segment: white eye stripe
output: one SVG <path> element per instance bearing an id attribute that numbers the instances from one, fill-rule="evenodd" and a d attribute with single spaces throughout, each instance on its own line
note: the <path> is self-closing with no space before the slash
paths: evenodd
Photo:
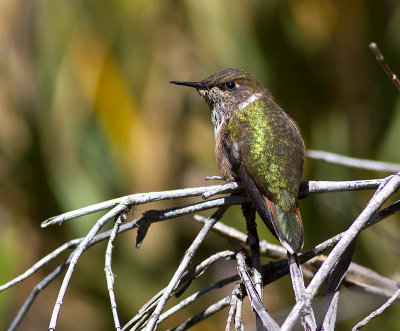
<path id="1" fill-rule="evenodd" d="M 246 100 L 240 103 L 238 107 L 240 109 L 238 110 L 243 110 L 245 108 L 249 105 L 257 100 L 262 97 L 262 94 L 258 93 L 254 93 L 256 94 L 253 94 Z"/>

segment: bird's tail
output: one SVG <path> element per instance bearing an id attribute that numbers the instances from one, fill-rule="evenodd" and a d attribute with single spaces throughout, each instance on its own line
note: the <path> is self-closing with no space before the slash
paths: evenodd
<path id="1" fill-rule="evenodd" d="M 266 199 L 267 207 L 271 216 L 273 225 L 278 238 L 284 247 L 291 253 L 299 253 L 303 246 L 304 240 L 304 236 L 302 222 L 298 206 L 295 213 L 284 212 L 279 205 L 275 204 L 267 198 Z"/>

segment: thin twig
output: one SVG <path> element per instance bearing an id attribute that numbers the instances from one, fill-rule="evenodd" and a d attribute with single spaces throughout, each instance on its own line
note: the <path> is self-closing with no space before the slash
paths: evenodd
<path id="1" fill-rule="evenodd" d="M 233 193 L 241 190 L 241 185 L 238 181 L 225 184 L 203 187 L 197 187 L 177 190 L 143 193 L 135 194 L 106 201 L 61 214 L 48 219 L 41 224 L 42 227 L 45 227 L 56 224 L 60 224 L 66 221 L 82 216 L 87 215 L 111 208 L 119 204 L 130 206 L 142 204 L 162 200 L 198 196 L 208 192 L 213 194 L 220 193 Z M 302 182 L 299 195 L 302 198 L 312 193 L 343 192 L 344 191 L 363 190 L 376 189 L 382 181 L 381 179 L 372 179 L 370 180 L 348 181 L 314 181 Z M 211 197 L 206 194 L 207 198 Z"/>
<path id="2" fill-rule="evenodd" d="M 66 250 L 75 247 L 81 242 L 83 238 L 77 238 L 79 239 L 74 239 L 64 244 L 37 262 L 23 273 L 5 284 L 0 286 L 0 292 L 5 290 L 24 280 L 29 277 L 36 272 L 45 265 L 53 260 Z"/>
<path id="3" fill-rule="evenodd" d="M 190 318 L 176 327 L 172 329 L 168 330 L 171 331 L 182 331 L 186 330 L 192 326 L 209 317 L 213 315 L 229 305 L 230 301 L 230 296 L 228 296 L 224 298 L 213 304 L 203 311 L 196 315 Z"/>
<path id="4" fill-rule="evenodd" d="M 242 287 L 239 283 L 238 290 L 238 292 L 236 304 L 236 310 L 234 322 L 235 330 L 238 331 L 244 331 L 244 327 L 242 319 L 242 315 L 243 297 L 244 297 Z"/>
<path id="5" fill-rule="evenodd" d="M 66 273 L 57 298 L 53 311 L 49 326 L 49 330 L 55 330 L 57 322 L 58 315 L 61 308 L 64 297 L 73 272 L 79 258 L 85 249 L 87 249 L 90 243 L 94 237 L 108 221 L 125 210 L 127 207 L 124 205 L 118 205 L 105 215 L 99 219 L 89 232 L 83 241 L 79 245 L 74 252 L 70 263 Z"/>
<path id="6" fill-rule="evenodd" d="M 60 274 L 65 270 L 71 260 L 72 254 L 58 266 L 40 282 L 36 285 L 18 312 L 17 316 L 12 321 L 8 331 L 12 331 L 16 329 L 26 314 L 37 295 L 50 283 Z"/>
<path id="7" fill-rule="evenodd" d="M 302 301 L 297 303 L 292 310 L 282 326 L 282 330 L 291 330 L 296 321 L 299 317 L 302 310 L 305 307 L 310 305 L 312 299 L 316 294 L 318 290 L 341 254 L 345 251 L 348 245 L 352 243 L 354 239 L 373 215 L 391 195 L 399 189 L 400 185 L 400 173 L 388 177 L 386 183 L 381 185 L 375 195 L 371 199 L 365 208 L 345 233 L 341 239 L 328 256 L 327 258 L 313 278 L 305 291 L 305 297 Z"/>
<path id="8" fill-rule="evenodd" d="M 222 251 L 212 255 L 206 259 L 196 266 L 192 268 L 183 274 L 177 285 L 176 289 L 174 291 L 172 295 L 179 296 L 188 288 L 192 281 L 196 278 L 201 274 L 205 272 L 205 270 L 209 267 L 214 263 L 222 259 L 226 260 L 235 258 L 236 252 L 232 250 L 225 250 L 227 251 Z"/>
<path id="9" fill-rule="evenodd" d="M 164 307 L 172 292 L 177 284 L 183 273 L 189 264 L 200 245 L 206 236 L 210 231 L 212 227 L 222 216 L 228 207 L 224 206 L 225 207 L 221 207 L 212 215 L 207 223 L 198 234 L 186 252 L 179 266 L 166 289 L 165 290 L 149 320 L 146 329 L 148 331 L 154 330 L 157 324 L 160 314 Z"/>
<path id="10" fill-rule="evenodd" d="M 400 298 L 400 289 L 394 293 L 392 297 L 388 300 L 380 307 L 365 318 L 352 328 L 352 331 L 355 331 L 360 329 L 365 326 L 373 319 L 377 317 L 381 314 L 394 302 L 398 299 Z"/>
<path id="11" fill-rule="evenodd" d="M 112 269 L 112 252 L 114 245 L 114 241 L 118 232 L 119 227 L 122 222 L 122 215 L 119 215 L 116 220 L 109 239 L 105 255 L 105 271 L 108 291 L 110 299 L 111 307 L 112 312 L 114 321 L 115 329 L 117 330 L 121 330 L 120 322 L 118 316 L 117 305 L 114 290 L 114 275 Z"/>
<path id="12" fill-rule="evenodd" d="M 388 64 L 385 59 L 383 55 L 375 42 L 373 42 L 369 44 L 370 51 L 371 50 L 372 51 L 376 58 L 376 59 L 390 79 L 400 92 L 400 81 L 397 76 L 393 72 Z"/>
<path id="13" fill-rule="evenodd" d="M 85 207 L 50 218 L 43 222 L 42 221 L 41 227 L 46 227 L 50 225 L 59 224 L 67 220 L 94 213 L 100 211 L 112 208 L 119 204 L 130 206 L 163 200 L 176 199 L 186 197 L 190 197 L 199 196 L 206 192 L 221 189 L 221 191 L 226 191 L 225 185 L 217 185 L 211 186 L 190 188 L 166 191 L 143 193 L 134 194 L 110 200 Z M 236 186 L 239 187 L 238 183 Z"/>
<path id="14" fill-rule="evenodd" d="M 338 290 L 330 295 L 332 296 L 332 297 L 330 301 L 326 312 L 324 316 L 324 319 L 322 323 L 321 330 L 327 330 L 325 331 L 333 330 L 335 329 L 336 323 L 337 311 L 339 299 L 339 290 Z"/>
<path id="15" fill-rule="evenodd" d="M 142 307 L 139 311 L 122 329 L 122 331 L 124 331 L 130 328 L 132 328 L 129 330 L 136 330 L 140 328 L 147 320 L 147 319 L 154 310 L 158 302 L 165 290 L 165 288 L 160 291 Z"/>
<path id="16" fill-rule="evenodd" d="M 238 284 L 233 288 L 230 301 L 230 307 L 226 323 L 225 331 L 230 331 L 230 326 L 234 317 L 236 313 L 237 304 L 238 298 L 238 292 L 240 288 L 240 285 Z"/>
<path id="17" fill-rule="evenodd" d="M 246 269 L 245 258 L 243 252 L 239 252 L 236 256 L 238 264 L 238 271 L 240 276 L 243 281 L 247 294 L 249 297 L 252 309 L 258 315 L 262 322 L 262 326 L 268 330 L 279 330 L 279 326 L 272 318 L 267 311 L 260 297 L 259 296 L 257 291 Z"/>
<path id="18" fill-rule="evenodd" d="M 193 294 L 176 305 L 164 313 L 160 316 L 159 323 L 160 323 L 175 313 L 191 304 L 202 296 L 210 292 L 221 288 L 231 283 L 239 280 L 240 278 L 238 274 L 236 274 L 229 277 L 222 279 L 203 289 Z"/>
<path id="19" fill-rule="evenodd" d="M 303 275 L 298 259 L 297 254 L 292 254 L 289 252 L 287 252 L 288 264 L 292 282 L 292 286 L 295 294 L 296 303 L 302 300 L 304 296 L 305 288 L 304 279 Z M 316 322 L 315 318 L 314 313 L 311 307 L 307 307 L 303 312 L 301 318 L 301 322 L 305 330 L 316 330 Z"/>
<path id="20" fill-rule="evenodd" d="M 400 172 L 400 164 L 384 162 L 365 159 L 362 159 L 345 156 L 338 154 L 324 151 L 314 150 L 307 150 L 306 155 L 311 158 L 316 159 L 323 160 L 330 163 L 344 165 L 350 167 L 355 167 L 355 168 L 371 170 L 375 171 L 396 172 Z"/>

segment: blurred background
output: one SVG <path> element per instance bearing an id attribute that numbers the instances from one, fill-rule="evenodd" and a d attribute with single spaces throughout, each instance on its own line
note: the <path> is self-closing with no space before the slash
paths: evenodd
<path id="1" fill-rule="evenodd" d="M 324 150 L 362 158 L 400 162 L 400 96 L 367 47 L 371 41 L 376 41 L 394 71 L 400 75 L 400 2 L 396 0 L 317 0 L 183 1 L 161 0 L 71 1 L 8 0 L 0 2 L 0 284 L 7 282 L 66 241 L 86 234 L 97 218 L 88 216 L 56 227 L 41 229 L 39 224 L 46 218 L 87 205 L 128 194 L 206 185 L 204 176 L 218 174 L 214 154 L 214 136 L 207 106 L 193 90 L 169 85 L 169 80 L 200 80 L 210 73 L 226 67 L 236 67 L 253 73 L 269 88 L 278 103 L 299 123 L 307 148 Z M 117 237 L 113 266 L 116 277 L 115 287 L 121 322 L 127 322 L 143 304 L 167 284 L 184 252 L 201 227 L 190 216 L 153 225 L 139 251 L 135 247 L 136 230 Z M 61 310 L 57 330 L 110 330 L 113 326 L 104 272 L 105 242 L 87 251 L 78 263 Z M 312 196 L 300 202 L 305 228 L 305 250 L 347 228 L 370 198 L 373 192 L 355 192 Z M 359 238 L 354 260 L 386 276 L 399 280 L 399 214 L 364 232 Z M 58 264 L 54 262 L 26 281 L 0 294 L 0 329 L 6 328 L 36 283 Z M 303 180 L 343 180 L 379 178 L 386 174 L 347 168 L 307 159 Z M 340 304 L 338 329 L 348 329 L 380 304 L 384 299 L 346 292 Z M 62 277 L 40 293 L 21 326 L 21 330 L 42 330 L 47 328 Z M 280 322 L 294 302 L 289 277 L 265 288 L 265 305 Z M 192 284 L 190 293 L 236 271 L 234 262 L 221 262 Z M 232 290 L 228 287 L 190 307 L 159 327 L 171 327 L 203 309 Z M 399 307 L 393 306 L 366 329 L 394 330 L 398 325 Z M 220 250 L 233 247 L 212 233 L 196 255 L 195 263 Z M 193 330 L 222 330 L 227 316 L 226 309 L 198 326 Z M 135 218 L 148 208 L 167 208 L 200 200 L 187 199 L 142 206 L 132 213 Z M 234 207 L 223 218 L 224 223 L 245 230 L 239 207 Z M 275 239 L 260 225 L 261 237 L 275 243 Z M 253 321 L 253 313 L 246 302 L 245 323 Z"/>

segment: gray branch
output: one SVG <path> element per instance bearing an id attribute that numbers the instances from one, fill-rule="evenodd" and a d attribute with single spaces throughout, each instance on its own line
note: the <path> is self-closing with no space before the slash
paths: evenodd
<path id="1" fill-rule="evenodd" d="M 389 176 L 385 183 L 380 186 L 365 208 L 344 234 L 341 239 L 328 256 L 327 258 L 313 278 L 305 291 L 305 298 L 296 304 L 282 326 L 282 330 L 291 330 L 299 317 L 302 310 L 307 306 L 309 306 L 311 301 L 326 278 L 340 256 L 368 222 L 373 215 L 391 195 L 399 189 L 400 185 L 400 174 Z"/>
<path id="2" fill-rule="evenodd" d="M 198 248 L 215 223 L 220 219 L 228 207 L 224 206 L 219 208 L 209 219 L 209 221 L 205 224 L 203 228 L 196 237 L 188 249 L 183 258 L 169 284 L 162 295 L 157 305 L 148 322 L 146 329 L 148 331 L 154 330 L 158 322 L 159 316 L 171 294 L 177 284 L 183 273 L 188 266 Z"/>
<path id="3" fill-rule="evenodd" d="M 384 162 L 377 161 L 350 157 L 324 151 L 312 150 L 307 150 L 306 153 L 307 156 L 314 159 L 323 160 L 329 163 L 337 164 L 346 166 L 351 167 L 376 171 L 392 172 L 400 172 L 400 164 Z"/>
<path id="4" fill-rule="evenodd" d="M 355 331 L 360 329 L 365 326 L 373 319 L 377 317 L 381 314 L 394 302 L 400 298 L 400 289 L 398 289 L 388 301 L 387 301 L 380 307 L 365 318 L 352 328 L 352 331 Z"/>

